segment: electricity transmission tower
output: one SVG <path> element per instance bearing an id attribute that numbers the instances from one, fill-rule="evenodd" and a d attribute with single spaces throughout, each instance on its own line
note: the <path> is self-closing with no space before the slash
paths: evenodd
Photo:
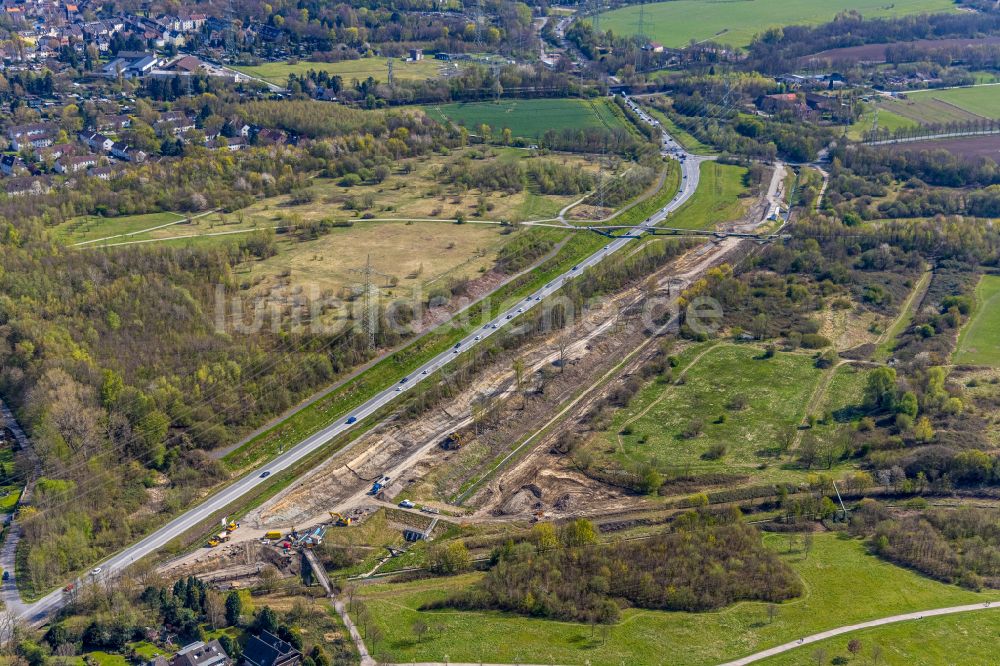
<path id="1" fill-rule="evenodd" d="M 483 50 L 483 25 L 485 21 L 485 13 L 483 0 L 477 0 L 474 11 L 475 35 L 475 51 L 480 54 Z"/>
<path id="2" fill-rule="evenodd" d="M 387 59 L 388 77 L 388 86 L 392 89 L 394 82 L 394 72 L 393 65 L 394 67 L 393 58 Z"/>
<path id="3" fill-rule="evenodd" d="M 379 311 L 378 301 L 379 290 L 373 283 L 372 277 L 376 275 L 388 279 L 392 276 L 378 271 L 372 266 L 370 254 L 369 253 L 365 266 L 361 268 L 353 268 L 348 271 L 364 276 L 364 283 L 362 299 L 362 328 L 368 340 L 368 348 L 372 350 L 376 349 L 376 338 L 378 329 Z"/>
<path id="4" fill-rule="evenodd" d="M 500 79 L 501 63 L 493 63 L 490 67 L 493 78 L 493 86 L 494 102 L 499 103 L 500 96 L 502 92 L 502 87 Z"/>
<path id="5" fill-rule="evenodd" d="M 636 33 L 637 47 L 635 54 L 635 61 L 634 66 L 637 73 L 642 70 L 642 53 L 647 48 L 648 40 L 645 33 L 647 28 L 645 18 L 644 2 L 640 2 Z"/>

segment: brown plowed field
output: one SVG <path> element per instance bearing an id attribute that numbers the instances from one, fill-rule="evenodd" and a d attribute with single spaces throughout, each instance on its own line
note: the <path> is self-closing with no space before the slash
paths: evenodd
<path id="1" fill-rule="evenodd" d="M 902 152 L 918 150 L 945 150 L 961 157 L 972 158 L 987 157 L 1000 162 L 1000 135 L 982 135 L 980 136 L 959 137 L 953 138 L 910 142 L 890 145 L 890 149 L 896 152 Z"/>

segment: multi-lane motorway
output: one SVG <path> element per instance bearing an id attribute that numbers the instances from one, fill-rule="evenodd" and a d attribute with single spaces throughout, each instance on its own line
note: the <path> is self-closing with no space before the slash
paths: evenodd
<path id="1" fill-rule="evenodd" d="M 379 393 L 335 423 L 302 441 L 257 470 L 223 489 L 202 503 L 179 516 L 138 542 L 100 564 L 91 575 L 102 577 L 111 575 L 161 548 L 174 538 L 224 510 L 258 486 L 268 481 L 268 477 L 289 468 L 365 418 L 391 402 L 453 360 L 462 352 L 468 350 L 515 321 L 517 317 L 537 306 L 547 297 L 555 293 L 568 281 L 617 252 L 650 227 L 658 224 L 690 198 L 697 188 L 700 162 L 706 159 L 688 154 L 660 127 L 662 134 L 662 152 L 680 161 L 682 174 L 679 190 L 668 204 L 619 238 L 609 239 L 608 244 L 567 271 L 469 334 L 449 350 L 438 355 L 413 372 Z M 64 604 L 63 593 L 58 590 L 31 604 L 22 603 L 15 593 L 7 600 L 7 609 L 30 623 L 39 623 Z M 626 102 L 644 122 L 659 128 L 657 123 L 626 97 Z"/>

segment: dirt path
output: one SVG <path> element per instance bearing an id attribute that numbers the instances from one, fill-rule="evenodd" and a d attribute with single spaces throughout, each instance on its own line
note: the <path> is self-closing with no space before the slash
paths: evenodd
<path id="1" fill-rule="evenodd" d="M 838 368 L 849 361 L 841 360 L 825 370 L 823 375 L 817 383 L 810 398 L 805 407 L 803 415 L 791 445 L 789 448 L 789 452 L 793 451 L 798 448 L 804 435 L 810 414 L 814 413 L 825 398 L 827 391 Z"/>
<path id="2" fill-rule="evenodd" d="M 832 637 L 859 630 L 912 620 L 918 621 L 924 618 L 966 612 L 1000 609 L 1000 600 L 996 601 L 934 609 L 891 616 L 865 622 L 847 625 L 815 634 L 765 650 L 753 654 L 748 656 L 721 664 L 720 666 L 742 666 L 813 643 Z"/>
<path id="3" fill-rule="evenodd" d="M 915 308 L 919 306 L 929 287 L 933 272 L 932 270 L 926 270 L 909 295 L 901 308 L 900 313 L 890 326 L 880 335 L 876 343 L 877 347 L 875 354 L 876 360 L 887 360 L 891 353 L 890 344 L 902 331 L 907 320 L 915 314 Z"/>

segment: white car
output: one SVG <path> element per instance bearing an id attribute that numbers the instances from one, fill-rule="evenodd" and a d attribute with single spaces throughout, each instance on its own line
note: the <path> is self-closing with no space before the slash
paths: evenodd
<path id="1" fill-rule="evenodd" d="M 481 335 L 478 335 L 475 337 L 475 341 L 477 341 L 481 340 Z"/>
<path id="2" fill-rule="evenodd" d="M 91 575 L 96 576 L 97 576 L 102 572 L 102 568 L 100 567 L 96 567 L 90 571 Z"/>

